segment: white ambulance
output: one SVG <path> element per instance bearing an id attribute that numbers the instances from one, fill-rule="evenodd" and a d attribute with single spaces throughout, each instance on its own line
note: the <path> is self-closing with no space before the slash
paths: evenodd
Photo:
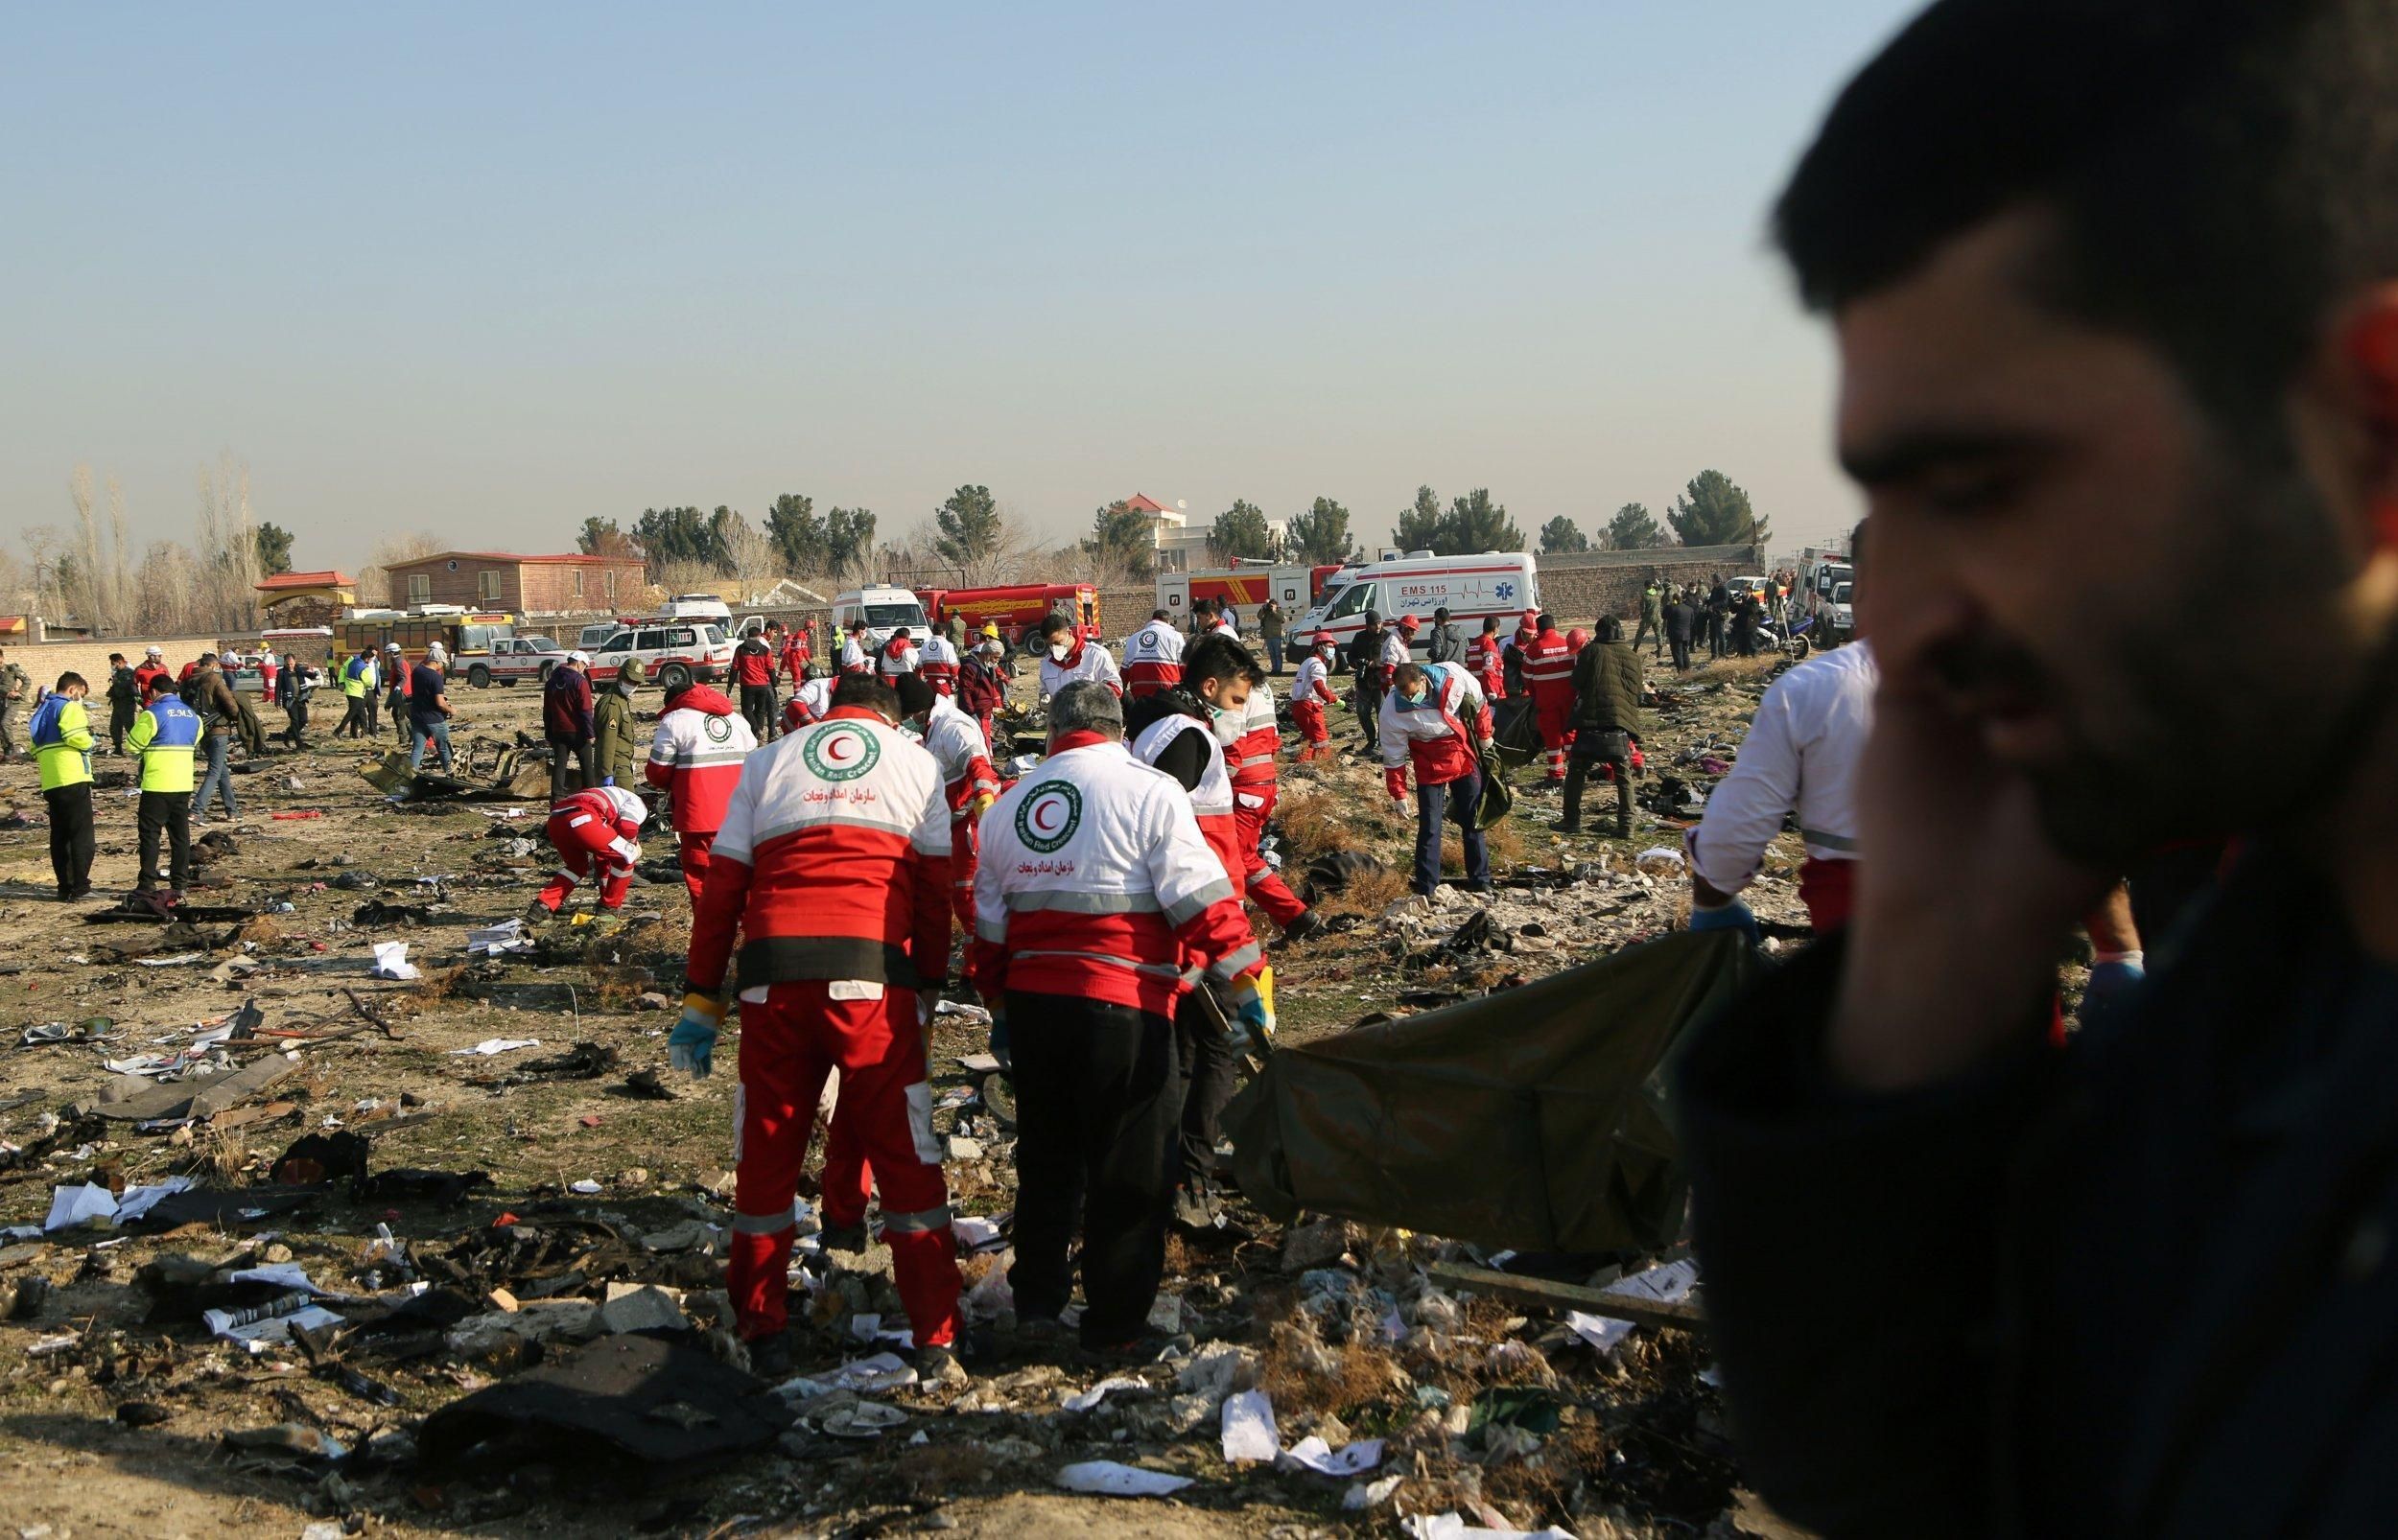
<path id="1" fill-rule="evenodd" d="M 1498 617 L 1502 632 L 1512 633 L 1524 611 L 1540 608 L 1536 558 L 1527 552 L 1489 552 L 1478 555 L 1440 556 L 1414 555 L 1344 568 L 1328 580 L 1323 601 L 1291 627 L 1294 644 L 1310 632 L 1329 632 L 1345 649 L 1363 627 L 1365 611 L 1374 610 L 1385 620 L 1414 614 L 1422 624 L 1414 646 L 1420 655 L 1428 647 L 1434 609 L 1445 606 L 1462 638 L 1469 640 L 1480 632 L 1485 617 Z"/>

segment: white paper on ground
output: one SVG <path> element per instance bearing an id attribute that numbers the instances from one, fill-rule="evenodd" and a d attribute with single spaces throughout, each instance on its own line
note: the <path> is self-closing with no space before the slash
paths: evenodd
<path id="1" fill-rule="evenodd" d="M 165 957 L 149 957 L 137 959 L 141 966 L 158 968 L 188 965 L 202 960 L 205 954 L 200 952 L 191 952 Z"/>
<path id="2" fill-rule="evenodd" d="M 288 1290 L 305 1291 L 313 1295 L 322 1295 L 328 1293 L 315 1285 L 306 1274 L 302 1264 L 292 1263 L 263 1265 L 238 1271 L 228 1275 L 229 1282 L 259 1282 L 272 1284 Z"/>
<path id="3" fill-rule="evenodd" d="M 832 1376 L 840 1388 L 868 1393 L 915 1384 L 918 1377 L 914 1368 L 891 1353 L 883 1352 L 844 1365 Z"/>
<path id="4" fill-rule="evenodd" d="M 1574 1310 L 1567 1314 L 1566 1324 L 1574 1334 L 1603 1355 L 1611 1354 L 1634 1330 L 1632 1322 Z"/>
<path id="5" fill-rule="evenodd" d="M 1357 1511 L 1379 1506 L 1392 1499 L 1404 1478 L 1400 1475 L 1392 1475 L 1371 1482 L 1360 1482 L 1352 1484 L 1344 1495 L 1343 1510 Z"/>
<path id="6" fill-rule="evenodd" d="M 415 980 L 420 977 L 420 970 L 407 961 L 409 944 L 404 942 L 374 943 L 373 949 L 374 961 L 371 972 L 374 977 L 402 981 Z"/>
<path id="7" fill-rule="evenodd" d="M 483 1040 L 470 1047 L 449 1051 L 452 1056 L 490 1056 L 540 1045 L 540 1039 L 512 1039 L 496 1038 Z"/>
<path id="8" fill-rule="evenodd" d="M 492 926 L 468 930 L 466 937 L 467 948 L 470 953 L 494 953 L 532 950 L 532 940 L 524 934 L 524 921 L 518 917 Z"/>
<path id="9" fill-rule="evenodd" d="M 1414 1540 L 1577 1540 L 1570 1532 L 1555 1526 L 1533 1531 L 1485 1528 L 1468 1524 L 1460 1514 L 1451 1512 L 1439 1515 L 1416 1515 L 1404 1520 L 1403 1532 Z"/>
<path id="10" fill-rule="evenodd" d="M 1380 1464 L 1384 1450 L 1384 1440 L 1372 1438 L 1355 1440 L 1335 1453 L 1322 1437 L 1309 1435 L 1277 1458 L 1277 1469 L 1302 1468 L 1323 1475 L 1340 1477 L 1356 1476 Z"/>
<path id="11" fill-rule="evenodd" d="M 1221 1435 L 1222 1458 L 1229 1463 L 1245 1463 L 1274 1460 L 1280 1451 L 1273 1411 L 1266 1391 L 1254 1389 L 1229 1395 L 1222 1407 Z"/>
<path id="12" fill-rule="evenodd" d="M 54 1190 L 53 1202 L 43 1225 L 44 1230 L 53 1230 L 81 1223 L 91 1218 L 115 1215 L 117 1206 L 115 1197 L 103 1185 L 85 1183 L 76 1186 L 59 1186 Z"/>
<path id="13" fill-rule="evenodd" d="M 1096 1460 L 1072 1463 L 1057 1472 L 1056 1483 L 1067 1490 L 1089 1494 L 1116 1496 L 1156 1496 L 1173 1494 L 1194 1483 L 1192 1479 L 1130 1466 L 1112 1460 Z"/>
<path id="14" fill-rule="evenodd" d="M 1603 1288 L 1601 1293 L 1654 1300 L 1664 1303 L 1680 1303 L 1686 1299 L 1698 1284 L 1698 1268 L 1695 1260 L 1684 1259 L 1647 1270 L 1620 1279 Z"/>
<path id="15" fill-rule="evenodd" d="M 1088 1390 L 1063 1395 L 1061 1404 L 1065 1411 L 1078 1412 L 1087 1412 L 1098 1406 L 1113 1389 L 1145 1388 L 1143 1381 L 1126 1377 L 1108 1377 Z"/>
<path id="16" fill-rule="evenodd" d="M 952 1223 L 953 1234 L 963 1248 L 971 1252 L 1003 1244 L 999 1224 L 991 1219 L 974 1216 L 954 1216 Z"/>

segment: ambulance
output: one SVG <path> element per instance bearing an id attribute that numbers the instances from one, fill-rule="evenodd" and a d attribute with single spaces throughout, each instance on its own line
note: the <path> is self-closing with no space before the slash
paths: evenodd
<path id="1" fill-rule="evenodd" d="M 1329 577 L 1322 601 L 1290 628 L 1294 641 L 1309 633 L 1328 632 L 1345 648 L 1363 627 L 1365 612 L 1373 609 L 1385 620 L 1414 614 L 1422 623 L 1415 645 L 1420 654 L 1428 647 L 1434 609 L 1445 606 L 1463 639 L 1479 634 L 1485 617 L 1498 617 L 1502 632 L 1512 632 L 1524 612 L 1540 608 L 1536 558 L 1528 552 L 1489 552 L 1476 555 L 1438 556 L 1418 554 L 1345 567 Z"/>

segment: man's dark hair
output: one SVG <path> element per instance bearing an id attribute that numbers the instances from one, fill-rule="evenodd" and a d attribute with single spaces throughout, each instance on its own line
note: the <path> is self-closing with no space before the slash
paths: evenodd
<path id="1" fill-rule="evenodd" d="M 1046 638 L 1071 629 L 1073 623 L 1070 618 L 1063 614 L 1052 612 L 1044 618 L 1040 625 L 1040 635 Z"/>
<path id="2" fill-rule="evenodd" d="M 835 688 L 831 697 L 832 707 L 865 707 L 878 711 L 890 720 L 897 721 L 904 713 L 900 698 L 893 687 L 869 675 L 852 675 L 843 678 Z"/>
<path id="3" fill-rule="evenodd" d="M 912 717 L 931 710 L 936 698 L 936 691 L 918 675 L 910 673 L 898 676 L 892 683 L 891 688 L 897 701 L 899 715 Z"/>
<path id="4" fill-rule="evenodd" d="M 2398 0 L 1940 0 L 1908 27 L 1845 88 L 1778 202 L 1774 225 L 1808 305 L 1829 313 L 1909 276 L 1943 244 L 2009 209 L 2040 209 L 2055 217 L 2057 238 L 2031 277 L 2036 296 L 2070 315 L 2152 341 L 2175 363 L 2202 401 L 2240 419 L 2277 397 L 2312 348 L 2337 296 L 2398 271 Z"/>
<path id="5" fill-rule="evenodd" d="M 1555 629 L 1555 620 L 1553 615 L 1543 611 L 1538 616 L 1536 623 L 1537 629 L 1541 632 L 1549 631 Z"/>
<path id="6" fill-rule="evenodd" d="M 1425 677 L 1425 665 L 1412 661 L 1397 665 L 1394 671 L 1392 688 L 1394 692 L 1403 693 Z"/>
<path id="7" fill-rule="evenodd" d="M 1435 619 L 1445 621 L 1449 618 L 1450 611 L 1445 606 L 1439 606 L 1434 609 L 1433 614 Z"/>
<path id="8" fill-rule="evenodd" d="M 1499 618 L 1495 616 L 1486 616 L 1483 624 L 1482 634 L 1487 635 L 1496 634 L 1499 630 L 1500 624 Z"/>
<path id="9" fill-rule="evenodd" d="M 203 668 L 218 663 L 218 654 L 212 651 L 205 651 L 200 654 L 197 661 L 199 665 Z"/>
<path id="10" fill-rule="evenodd" d="M 1171 618 L 1169 610 L 1162 607 L 1152 611 L 1151 620 L 1169 621 Z"/>
<path id="11" fill-rule="evenodd" d="M 161 673 L 150 677 L 147 688 L 147 693 L 153 697 L 175 692 L 176 687 L 171 674 Z"/>
<path id="12" fill-rule="evenodd" d="M 1363 619 L 1364 625 L 1370 629 L 1376 626 L 1380 623 L 1380 616 L 1376 610 L 1370 608 L 1364 611 Z"/>
<path id="13" fill-rule="evenodd" d="M 1187 688 L 1206 679 L 1227 680 L 1236 678 L 1244 679 L 1254 688 L 1264 683 L 1265 675 L 1254 653 L 1236 640 L 1217 634 L 1211 634 L 1192 643 L 1184 655 L 1182 680 Z"/>
<path id="14" fill-rule="evenodd" d="M 72 671 L 65 671 L 60 674 L 53 688 L 54 691 L 61 693 L 74 687 L 89 688 L 86 680 L 79 673 Z"/>
<path id="15" fill-rule="evenodd" d="M 113 652 L 108 655 L 108 660 L 111 664 L 120 665 L 125 663 L 125 654 Z"/>
<path id="16" fill-rule="evenodd" d="M 1612 616 L 1603 616 L 1596 620 L 1594 630 L 1594 640 L 1603 643 L 1622 641 L 1623 627 L 1620 619 Z"/>

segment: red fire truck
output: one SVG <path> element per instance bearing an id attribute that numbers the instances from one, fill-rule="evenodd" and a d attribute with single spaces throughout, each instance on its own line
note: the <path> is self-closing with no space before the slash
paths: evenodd
<path id="1" fill-rule="evenodd" d="M 1258 609 L 1271 596 L 1279 603 L 1286 618 L 1295 619 L 1320 601 L 1328 576 L 1342 570 L 1338 564 L 1318 566 L 1276 565 L 1259 562 L 1218 571 L 1159 574 L 1156 579 L 1157 606 L 1168 610 L 1177 623 L 1185 622 L 1191 612 L 1191 605 L 1202 599 L 1216 599 L 1234 607 L 1245 634 L 1253 628 Z"/>
<path id="2" fill-rule="evenodd" d="M 1070 616 L 1085 638 L 1099 636 L 1101 623 L 1098 591 L 1091 585 L 1025 584 L 976 588 L 914 590 L 928 615 L 937 623 L 954 613 L 963 618 L 970 633 L 979 634 L 986 623 L 998 625 L 1002 640 L 1017 650 L 1038 650 L 1040 622 L 1052 612 Z"/>

